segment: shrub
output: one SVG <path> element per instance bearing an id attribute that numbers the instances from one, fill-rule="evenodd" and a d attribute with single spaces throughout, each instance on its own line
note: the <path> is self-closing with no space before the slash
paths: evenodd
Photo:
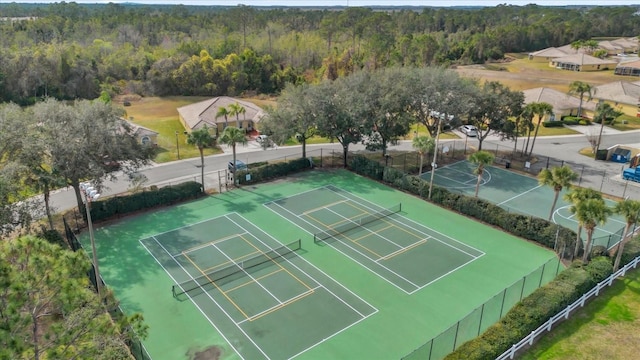
<path id="1" fill-rule="evenodd" d="M 587 119 L 580 119 L 578 123 L 580 125 L 586 126 L 591 125 L 591 121 Z"/>
<path id="2" fill-rule="evenodd" d="M 235 175 L 240 185 L 241 184 L 251 184 L 280 177 L 306 169 L 310 168 L 313 166 L 311 161 L 307 158 L 300 158 L 293 160 L 284 162 L 270 163 L 258 167 L 253 166 L 249 169 L 243 170 L 238 170 Z M 247 173 L 251 175 L 249 179 L 246 178 Z"/>
<path id="3" fill-rule="evenodd" d="M 564 125 L 565 124 L 561 121 L 545 121 L 541 124 L 545 127 L 563 127 Z M 566 125 L 570 125 L 572 124 L 568 124 Z"/>

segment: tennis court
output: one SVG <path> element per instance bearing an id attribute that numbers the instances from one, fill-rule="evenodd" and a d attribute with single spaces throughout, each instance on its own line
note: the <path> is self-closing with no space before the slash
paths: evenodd
<path id="1" fill-rule="evenodd" d="M 281 359 L 295 357 L 336 334 L 376 313 L 376 309 L 303 260 L 297 253 L 303 251 L 300 239 L 283 246 L 237 213 L 232 213 L 202 222 L 151 236 L 139 241 L 175 283 L 170 290 L 177 301 L 191 301 L 220 333 L 224 334 L 230 344 L 243 344 L 235 349 L 242 359 Z"/>
<path id="2" fill-rule="evenodd" d="M 550 187 L 538 185 L 537 179 L 492 166 L 487 166 L 484 170 L 478 196 L 496 204 L 510 211 L 547 219 L 553 202 L 554 192 Z M 434 172 L 434 184 L 448 189 L 454 192 L 463 193 L 470 196 L 474 196 L 477 181 L 477 177 L 473 172 L 475 165 L 467 161 L 461 161 L 438 169 Z M 571 205 L 562 199 L 567 190 L 562 190 L 552 218 L 553 222 L 573 230 L 577 229 L 578 222 L 569 210 Z M 605 224 L 596 226 L 593 238 L 607 238 L 624 228 L 626 222 L 618 215 L 612 215 Z M 605 199 L 606 204 L 611 207 L 616 204 L 613 200 Z M 431 173 L 426 173 L 422 176 L 425 180 L 430 180 Z M 593 245 L 607 245 L 606 241 L 602 244 L 596 241 Z M 583 241 L 587 236 L 583 233 Z"/>
<path id="3" fill-rule="evenodd" d="M 411 294 L 482 256 L 483 252 L 462 243 L 421 224 L 411 221 L 400 214 L 402 209 L 400 204 L 385 208 L 358 197 L 333 185 L 321 187 L 264 204 L 270 209 L 313 235 L 315 244 L 333 248 L 405 292 Z"/>
<path id="4" fill-rule="evenodd" d="M 95 235 L 101 273 L 126 314 L 141 313 L 150 331 L 143 344 L 152 360 L 253 359 L 399 359 L 446 331 L 486 302 L 556 258 L 555 253 L 376 182 L 343 170 L 329 171 L 307 171 L 270 183 L 250 186 L 129 217 L 96 228 Z M 85 233 L 80 239 L 86 249 L 90 247 L 89 237 Z M 527 290 L 546 282 L 527 281 Z M 482 326 L 490 324 L 487 316 Z"/>

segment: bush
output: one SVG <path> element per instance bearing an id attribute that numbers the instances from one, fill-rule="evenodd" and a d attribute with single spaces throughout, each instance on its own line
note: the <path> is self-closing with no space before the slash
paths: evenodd
<path id="1" fill-rule="evenodd" d="M 561 121 L 545 121 L 542 123 L 543 127 L 563 127 L 564 125 L 565 124 Z M 568 124 L 566 125 L 570 125 L 572 124 Z"/>
<path id="2" fill-rule="evenodd" d="M 257 167 L 253 166 L 249 169 L 243 170 L 238 170 L 235 175 L 240 185 L 241 184 L 252 184 L 288 175 L 312 167 L 311 161 L 307 158 L 300 158 L 294 160 L 263 165 Z M 246 174 L 251 174 L 250 179 L 247 180 Z"/>
<path id="3" fill-rule="evenodd" d="M 591 125 L 591 121 L 587 119 L 583 119 L 579 120 L 578 124 L 581 125 L 586 126 Z"/>
<path id="4" fill-rule="evenodd" d="M 201 184 L 193 181 L 173 186 L 169 186 L 161 188 L 152 189 L 124 196 L 113 197 L 93 202 L 91 208 L 91 216 L 93 221 L 97 221 L 109 219 L 113 217 L 125 215 L 134 212 L 159 206 L 164 206 L 173 204 L 177 202 L 195 198 L 203 194 Z"/>

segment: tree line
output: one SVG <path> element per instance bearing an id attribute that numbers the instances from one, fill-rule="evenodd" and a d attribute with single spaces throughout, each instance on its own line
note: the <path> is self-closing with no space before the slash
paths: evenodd
<path id="1" fill-rule="evenodd" d="M 321 9 L 236 7 L 107 5 L 82 5 L 62 2 L 54 4 L 0 4 L 0 15 L 7 17 L 34 17 L 29 20 L 0 20 L 0 100 L 29 104 L 46 95 L 60 99 L 95 98 L 103 89 L 114 94 L 126 92 L 147 95 L 234 95 L 246 92 L 277 93 L 288 83 L 315 82 L 347 75 L 361 69 L 376 69 L 394 66 L 417 66 L 479 63 L 491 59 L 501 59 L 506 52 L 534 51 L 550 46 L 558 46 L 593 37 L 636 36 L 640 31 L 640 18 L 635 15 L 636 8 L 628 6 L 584 7 L 501 6 L 480 8 L 396 8 L 384 11 L 367 8 Z"/>

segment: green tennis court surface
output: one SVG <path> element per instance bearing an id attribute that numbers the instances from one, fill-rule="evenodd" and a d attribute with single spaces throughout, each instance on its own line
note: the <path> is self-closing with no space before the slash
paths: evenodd
<path id="1" fill-rule="evenodd" d="M 538 185 L 537 179 L 488 165 L 484 171 L 478 196 L 511 211 L 547 219 L 553 202 L 554 192 L 550 187 Z M 477 177 L 473 172 L 475 165 L 467 161 L 462 161 L 437 169 L 434 175 L 434 184 L 448 189 L 454 192 L 463 193 L 470 196 L 474 196 L 477 181 Z M 615 245 L 609 238 L 625 227 L 625 221 L 618 214 L 610 217 L 604 225 L 598 225 L 594 233 L 594 245 L 600 245 L 608 247 Z M 552 218 L 554 222 L 573 230 L 577 229 L 578 223 L 568 209 L 572 206 L 561 197 L 567 192 L 565 188 L 561 194 Z M 614 206 L 615 202 L 608 199 L 604 199 L 608 206 Z M 426 173 L 421 176 L 429 181 L 431 173 Z M 587 239 L 584 232 L 583 239 Z"/>
<path id="2" fill-rule="evenodd" d="M 409 220 L 398 213 L 401 209 L 400 204 L 387 209 L 358 197 L 333 185 L 329 185 L 264 204 L 269 208 L 313 235 L 317 244 L 330 246 L 400 289 L 410 294 L 417 291 L 483 255 L 482 252 L 423 225 Z"/>
<path id="3" fill-rule="evenodd" d="M 174 296 L 191 301 L 227 340 L 231 344 L 243 344 L 234 348 L 243 359 L 290 359 L 378 311 L 295 254 L 299 247 L 299 241 L 284 246 L 235 212 L 214 219 L 160 234 L 141 240 L 142 244 L 176 283 L 173 290 Z"/>
<path id="4" fill-rule="evenodd" d="M 267 184 L 252 186 L 135 216 L 98 228 L 95 233 L 101 272 L 125 313 L 141 312 L 150 333 L 143 343 L 152 360 L 239 359 L 399 359 L 445 331 L 476 309 L 544 264 L 556 259 L 553 252 L 478 223 L 404 193 L 346 171 L 310 171 Z M 88 247 L 88 235 L 79 239 Z M 340 226 L 353 221 L 357 226 Z M 334 230 L 349 229 L 340 234 Z"/>

